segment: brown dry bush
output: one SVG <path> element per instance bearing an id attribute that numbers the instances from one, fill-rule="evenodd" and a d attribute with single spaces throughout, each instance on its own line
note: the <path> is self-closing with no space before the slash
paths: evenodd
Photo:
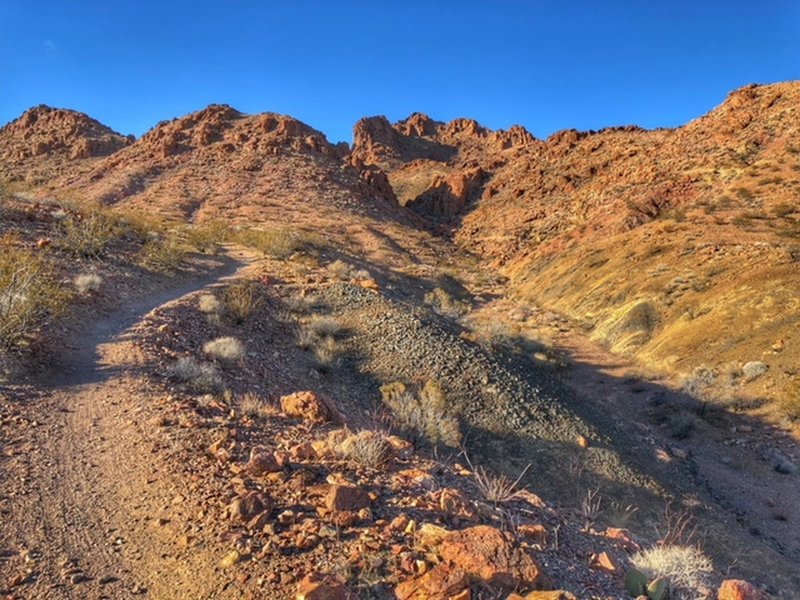
<path id="1" fill-rule="evenodd" d="M 262 300 L 259 288 L 256 282 L 244 280 L 240 280 L 229 285 L 226 289 L 223 295 L 224 312 L 228 318 L 236 324 L 242 324 L 254 314 L 261 306 Z"/>
<path id="2" fill-rule="evenodd" d="M 399 429 L 410 434 L 419 441 L 426 441 L 434 446 L 441 444 L 451 447 L 458 447 L 462 440 L 458 419 L 449 412 L 447 400 L 442 387 L 433 380 L 429 380 L 423 386 L 413 389 L 400 382 L 389 383 L 380 388 L 383 401 L 390 411 L 392 420 Z"/>
<path id="3" fill-rule="evenodd" d="M 23 345 L 40 331 L 48 320 L 61 314 L 69 297 L 68 291 L 55 277 L 53 264 L 39 252 L 19 247 L 11 237 L 0 238 L 0 350 L 9 350 Z"/>

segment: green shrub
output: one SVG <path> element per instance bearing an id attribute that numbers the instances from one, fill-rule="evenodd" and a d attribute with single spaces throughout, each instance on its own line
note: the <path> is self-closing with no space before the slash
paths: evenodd
<path id="1" fill-rule="evenodd" d="M 56 247 L 76 257 L 93 259 L 102 255 L 115 238 L 119 236 L 121 232 L 117 222 L 104 213 L 96 211 L 83 214 L 70 214 L 59 225 L 59 236 L 55 243 Z"/>
<path id="2" fill-rule="evenodd" d="M 225 223 L 218 221 L 210 221 L 189 228 L 185 230 L 186 244 L 202 253 L 215 254 L 219 252 L 221 245 L 230 239 L 232 234 L 229 227 Z"/>
<path id="3" fill-rule="evenodd" d="M 173 273 L 177 271 L 182 267 L 186 254 L 185 248 L 178 242 L 174 240 L 164 240 L 159 238 L 147 241 L 140 252 L 141 263 L 144 267 L 152 271 L 164 273 Z"/>

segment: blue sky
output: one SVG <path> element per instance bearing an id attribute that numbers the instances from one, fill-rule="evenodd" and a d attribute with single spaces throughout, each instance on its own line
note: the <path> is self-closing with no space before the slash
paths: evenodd
<path id="1" fill-rule="evenodd" d="M 362 116 L 384 114 L 394 121 L 418 110 L 442 120 L 468 115 L 495 129 L 520 123 L 541 138 L 563 128 L 591 129 L 633 123 L 649 127 L 680 125 L 722 102 L 728 91 L 749 83 L 800 79 L 800 3 L 792 1 L 575 0 L 529 1 L 353 1 L 317 0 L 254 1 L 0 0 L 0 124 L 11 120 L 31 106 L 42 103 L 84 111 L 122 133 L 140 135 L 161 120 L 177 117 L 212 103 L 226 103 L 248 113 L 271 111 L 290 114 L 325 132 L 332 141 L 350 140 L 353 123 Z"/>

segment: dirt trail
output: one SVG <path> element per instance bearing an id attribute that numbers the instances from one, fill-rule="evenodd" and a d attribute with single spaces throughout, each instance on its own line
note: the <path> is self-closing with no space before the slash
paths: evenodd
<path id="1" fill-rule="evenodd" d="M 43 391 L 32 399 L 27 396 L 30 429 L 26 433 L 28 440 L 13 440 L 11 431 L 2 435 L 12 455 L 0 485 L 0 589 L 18 598 L 128 598 L 147 594 L 153 598 L 218 598 L 222 581 L 214 577 L 214 559 L 199 549 L 178 557 L 181 548 L 164 511 L 181 512 L 184 491 L 157 454 L 149 452 L 156 440 L 150 438 L 142 407 L 148 402 L 146 384 L 134 376 L 139 353 L 124 333 L 152 310 L 236 273 L 246 262 L 242 255 L 221 257 L 211 269 L 192 277 L 185 277 L 119 306 L 113 313 L 85 326 L 67 351 L 58 371 L 48 375 Z"/>

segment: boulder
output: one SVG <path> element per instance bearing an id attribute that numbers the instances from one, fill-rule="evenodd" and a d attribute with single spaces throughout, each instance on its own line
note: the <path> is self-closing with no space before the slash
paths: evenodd
<path id="1" fill-rule="evenodd" d="M 307 421 L 319 423 L 327 422 L 333 419 L 334 413 L 331 402 L 310 391 L 300 391 L 280 398 L 281 409 L 287 416 L 299 418 Z"/>
<path id="2" fill-rule="evenodd" d="M 245 470 L 250 476 L 257 477 L 270 473 L 282 471 L 284 465 L 282 460 L 281 462 L 275 454 L 263 446 L 256 446 L 251 449 L 249 459 L 245 466 Z"/>
<path id="3" fill-rule="evenodd" d="M 502 531 L 490 526 L 480 525 L 447 534 L 442 540 L 439 550 L 442 558 L 474 577 L 490 585 L 506 588 L 522 588 L 535 589 L 545 584 L 545 577 L 538 563 L 526 551 L 515 545 Z"/>
<path id="4" fill-rule="evenodd" d="M 344 484 L 336 484 L 332 485 L 325 499 L 325 507 L 332 511 L 357 511 L 360 509 L 369 507 L 372 502 L 368 493 L 362 489 L 356 486 Z"/>
<path id="5" fill-rule="evenodd" d="M 721 585 L 718 592 L 718 600 L 767 600 L 768 596 L 751 584 L 743 580 L 725 580 Z"/>

